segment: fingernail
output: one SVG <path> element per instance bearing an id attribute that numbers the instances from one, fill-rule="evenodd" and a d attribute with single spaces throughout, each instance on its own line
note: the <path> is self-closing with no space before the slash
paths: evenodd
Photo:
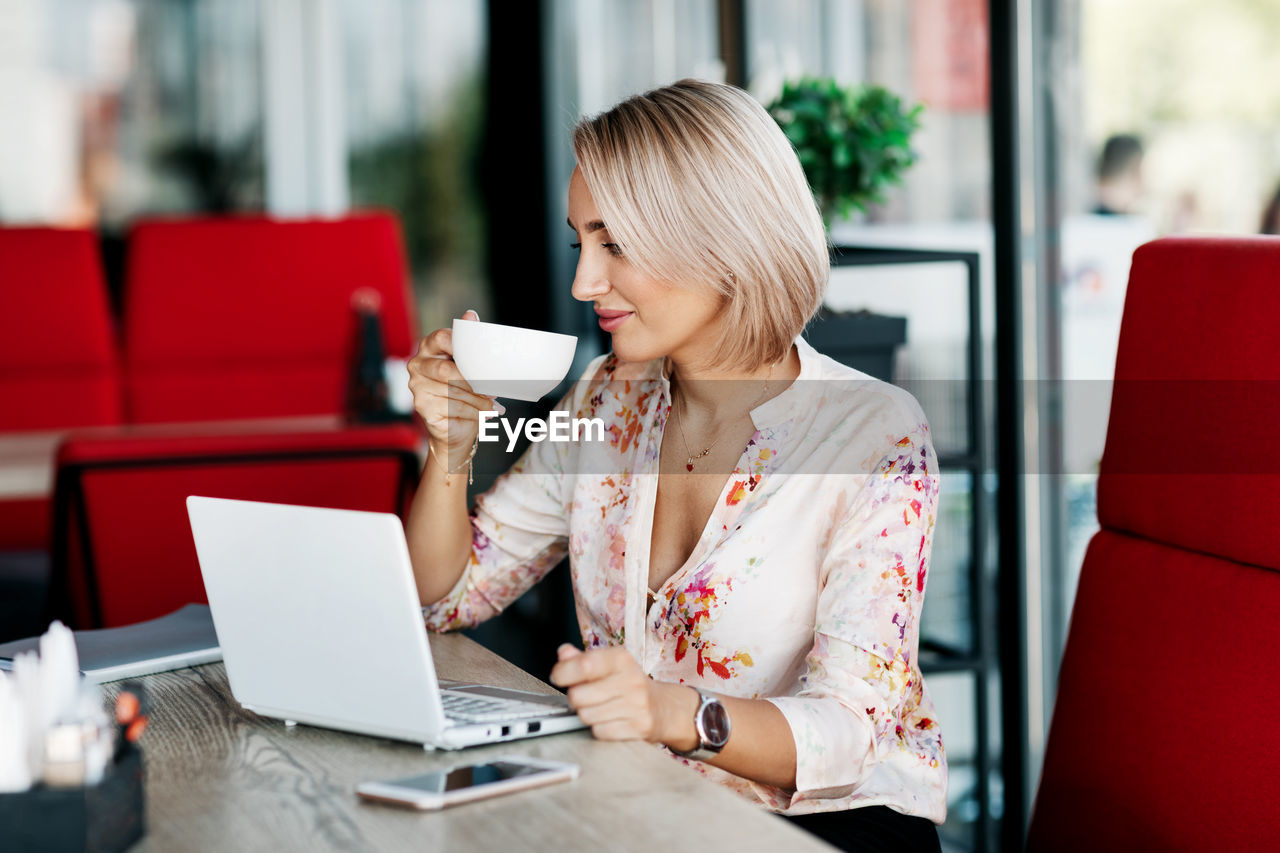
<path id="1" fill-rule="evenodd" d="M 503 405 L 495 401 L 494 405 L 497 412 L 501 415 L 505 415 L 506 409 Z"/>

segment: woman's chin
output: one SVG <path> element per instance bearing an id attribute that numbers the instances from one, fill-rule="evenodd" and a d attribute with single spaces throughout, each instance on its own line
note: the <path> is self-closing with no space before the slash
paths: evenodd
<path id="1" fill-rule="evenodd" d="M 662 357 L 667 354 L 656 347 L 631 340 L 625 335 L 614 334 L 611 341 L 612 351 L 620 360 L 628 362 L 643 362 Z"/>

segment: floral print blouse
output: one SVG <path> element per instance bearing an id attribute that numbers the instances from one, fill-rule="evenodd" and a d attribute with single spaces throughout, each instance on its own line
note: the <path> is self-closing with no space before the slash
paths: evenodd
<path id="1" fill-rule="evenodd" d="M 649 555 L 661 446 L 672 399 L 661 361 L 625 364 L 611 354 L 596 360 L 557 408 L 606 422 L 605 441 L 538 442 L 477 501 L 472 514 L 473 548 L 468 568 L 445 599 L 424 609 L 429 628 L 445 630 L 475 625 L 506 608 L 568 554 L 584 646 L 624 645 L 652 678 L 775 703 L 789 723 L 798 755 L 795 792 L 748 781 L 702 762 L 686 763 L 769 809 L 791 815 L 881 805 L 940 823 L 945 819 L 947 768 L 941 733 L 916 657 L 939 489 L 938 465 L 926 420 L 910 394 L 823 357 L 799 338 L 800 376 L 789 388 L 750 411 L 755 430 L 687 562 L 648 600 Z"/>

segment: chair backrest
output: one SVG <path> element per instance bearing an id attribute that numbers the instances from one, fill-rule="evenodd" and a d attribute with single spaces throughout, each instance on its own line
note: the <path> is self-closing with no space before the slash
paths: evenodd
<path id="1" fill-rule="evenodd" d="M 133 429 L 117 437 L 72 436 L 60 447 L 55 498 L 55 543 L 50 614 L 78 628 L 113 627 L 153 618 L 206 598 L 185 506 L 188 494 L 405 514 L 419 470 L 417 430 L 405 424 L 344 428 L 339 424 L 306 428 L 296 424 L 273 429 L 263 424 Z"/>
<path id="2" fill-rule="evenodd" d="M 1027 848 L 1034 850 L 1127 849 L 1196 850 L 1267 850 L 1275 848 L 1275 804 L 1280 797 L 1280 742 L 1270 726 L 1280 706 L 1280 680 L 1273 677 L 1280 636 L 1280 459 L 1270 437 L 1280 422 L 1280 238 L 1165 238 L 1139 248 L 1134 256 L 1121 330 L 1108 434 L 1098 482 L 1099 531 L 1090 544 L 1079 580 Z"/>
<path id="3" fill-rule="evenodd" d="M 119 423 L 123 411 L 118 352 L 96 237 L 88 230 L 45 228 L 0 228 L 0 432 L 31 431 Z"/>
<path id="4" fill-rule="evenodd" d="M 387 213 L 371 212 L 334 220 L 281 220 L 259 217 L 140 222 L 130 238 L 124 310 L 126 389 L 129 419 L 137 424 L 337 413 L 343 410 L 357 326 L 351 300 L 353 292 L 368 287 L 380 293 L 384 342 L 388 355 L 408 357 L 417 343 L 403 250 L 397 221 Z"/>

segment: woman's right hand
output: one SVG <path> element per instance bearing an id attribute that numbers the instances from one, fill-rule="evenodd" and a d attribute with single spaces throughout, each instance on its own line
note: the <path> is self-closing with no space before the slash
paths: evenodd
<path id="1" fill-rule="evenodd" d="M 452 471 L 466 461 L 478 434 L 480 412 L 501 410 L 494 398 L 474 393 L 453 361 L 452 329 L 437 329 L 421 341 L 416 355 L 408 362 L 409 386 L 413 394 L 414 407 L 427 426 L 431 453 L 444 464 L 445 471 Z M 466 311 L 462 319 L 479 320 L 475 311 Z"/>

